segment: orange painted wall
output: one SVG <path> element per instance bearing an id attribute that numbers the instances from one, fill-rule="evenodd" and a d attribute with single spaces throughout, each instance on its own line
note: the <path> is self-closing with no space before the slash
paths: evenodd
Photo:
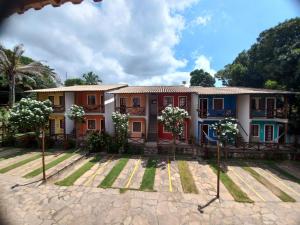
<path id="1" fill-rule="evenodd" d="M 79 135 L 85 135 L 88 129 L 87 130 L 88 126 L 88 120 L 96 120 L 96 130 L 94 131 L 99 131 L 101 130 L 100 123 L 101 125 L 101 120 L 104 120 L 105 119 L 104 116 L 100 115 L 86 115 L 85 118 L 85 123 L 81 124 L 80 125 L 78 131 L 79 131 Z"/>
<path id="2" fill-rule="evenodd" d="M 87 96 L 90 95 L 96 95 L 96 105 L 100 105 L 101 104 L 100 100 L 101 102 L 100 96 L 101 96 L 105 97 L 104 96 L 103 92 L 97 91 L 92 91 L 88 92 L 76 92 L 75 95 L 75 104 L 82 106 L 88 105 Z"/>
<path id="3" fill-rule="evenodd" d="M 140 99 L 140 103 L 141 107 L 145 107 L 146 101 L 146 95 L 144 94 L 120 94 L 119 97 L 122 98 L 127 98 L 127 103 L 126 101 L 127 107 L 132 107 L 133 105 L 133 98 L 135 97 L 139 97 Z M 119 103 L 118 104 L 119 106 Z"/>
<path id="4" fill-rule="evenodd" d="M 130 118 L 129 121 L 129 129 L 130 137 L 139 138 L 143 137 L 142 136 L 142 134 L 146 135 L 145 130 L 146 130 L 146 126 L 145 119 L 143 118 Z M 134 122 L 141 122 L 141 132 L 132 132 L 133 121 Z"/>

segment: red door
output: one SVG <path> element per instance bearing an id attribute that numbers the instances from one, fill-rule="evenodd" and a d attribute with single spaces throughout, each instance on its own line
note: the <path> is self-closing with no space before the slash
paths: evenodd
<path id="1" fill-rule="evenodd" d="M 265 141 L 268 142 L 273 141 L 273 125 L 265 125 Z"/>

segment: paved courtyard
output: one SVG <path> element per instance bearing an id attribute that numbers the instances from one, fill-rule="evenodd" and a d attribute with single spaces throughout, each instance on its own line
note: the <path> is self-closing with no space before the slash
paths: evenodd
<path id="1" fill-rule="evenodd" d="M 120 162 L 120 157 L 116 155 L 103 155 L 85 172 L 75 180 L 71 186 L 66 187 L 55 185 L 56 182 L 69 177 L 88 163 L 93 157 L 85 157 L 80 153 L 49 152 L 46 158 L 47 176 L 61 172 L 44 184 L 37 182 L 42 177 L 39 169 L 41 165 L 41 159 L 38 152 L 20 152 L 16 150 L 2 151 L 0 153 L 0 212 L 2 224 L 14 225 L 23 224 L 62 224 L 66 225 L 87 224 L 203 224 L 300 224 L 300 186 L 297 180 L 300 176 L 300 165 L 288 162 L 276 163 L 276 166 L 293 175 L 294 179 L 266 164 L 253 161 L 245 162 L 248 167 L 259 174 L 261 178 L 257 179 L 243 167 L 234 162 L 226 163 L 227 174 L 230 178 L 254 203 L 238 203 L 225 185 L 221 182 L 221 200 L 215 200 L 216 188 L 216 175 L 206 161 L 184 160 L 189 170 L 199 194 L 184 193 L 178 161 L 165 156 L 160 156 L 157 161 L 155 176 L 153 182 L 154 191 L 148 192 L 139 190 L 150 157 L 136 156 L 130 157 L 113 182 L 110 188 L 104 189 L 97 187 Z M 296 202 L 284 202 L 282 195 L 278 190 L 287 194 Z M 120 193 L 120 189 L 129 188 L 125 193 Z"/>

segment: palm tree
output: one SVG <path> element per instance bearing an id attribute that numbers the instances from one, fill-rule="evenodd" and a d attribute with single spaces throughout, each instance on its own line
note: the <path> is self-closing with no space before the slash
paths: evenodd
<path id="1" fill-rule="evenodd" d="M 9 89 L 9 106 L 12 107 L 15 102 L 15 90 L 16 82 L 25 84 L 25 83 L 33 85 L 37 82 L 33 79 L 36 77 L 43 77 L 46 73 L 53 77 L 56 75 L 47 67 L 46 67 L 39 62 L 32 62 L 24 66 L 21 62 L 21 58 L 24 52 L 23 45 L 16 45 L 11 52 L 6 50 L 0 45 L 0 74 L 4 75 L 6 80 L 8 81 Z"/>
<path id="2" fill-rule="evenodd" d="M 85 84 L 90 85 L 94 85 L 98 84 L 99 81 L 101 84 L 102 80 L 101 80 L 98 75 L 91 71 L 91 72 L 86 73 L 81 76 L 84 78 L 85 82 Z"/>

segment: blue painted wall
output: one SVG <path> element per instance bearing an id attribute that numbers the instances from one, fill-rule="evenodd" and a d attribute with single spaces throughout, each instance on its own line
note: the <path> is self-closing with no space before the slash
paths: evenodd
<path id="1" fill-rule="evenodd" d="M 230 110 L 234 116 L 236 112 L 236 108 L 237 96 L 233 95 L 211 95 L 207 96 L 199 96 L 199 98 L 207 98 L 208 100 L 208 116 L 215 117 L 213 116 L 217 116 L 224 115 L 225 111 L 226 110 Z M 215 98 L 224 98 L 224 110 L 218 111 L 217 113 L 214 109 L 213 111 L 213 99 Z"/>

